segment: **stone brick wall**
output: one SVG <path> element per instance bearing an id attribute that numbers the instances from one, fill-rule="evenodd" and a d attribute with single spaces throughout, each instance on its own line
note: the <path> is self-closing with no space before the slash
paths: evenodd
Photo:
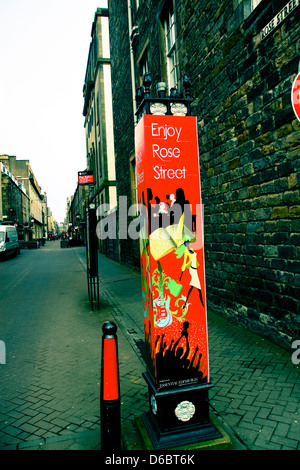
<path id="1" fill-rule="evenodd" d="M 199 131 L 199 157 L 205 221 L 206 290 L 209 307 L 288 348 L 295 337 L 299 336 L 299 289 L 300 285 L 299 262 L 299 186 L 300 124 L 295 117 L 291 104 L 291 87 L 299 68 L 300 54 L 300 5 L 285 20 L 264 39 L 260 40 L 260 31 L 286 5 L 286 1 L 271 2 L 263 0 L 251 14 L 247 15 L 247 2 L 204 0 L 176 0 L 176 27 L 180 72 L 190 74 L 193 96 L 192 114 L 197 116 Z M 122 2 L 109 1 L 113 90 L 117 168 L 118 194 L 130 194 L 129 157 L 133 148 L 132 100 L 131 96 L 127 6 Z M 161 79 L 161 63 L 158 18 L 164 1 L 143 1 L 133 23 L 139 25 L 139 35 L 135 48 L 135 60 L 139 57 L 148 37 L 149 67 L 154 83 Z M 129 240 L 123 243 L 122 261 L 131 263 L 139 258 Z"/>
<path id="2" fill-rule="evenodd" d="M 177 12 L 183 27 L 181 37 L 183 48 L 181 56 L 186 72 L 191 75 L 195 100 L 193 110 L 198 117 L 201 176 L 205 218 L 206 269 L 207 293 L 210 305 L 231 318 L 290 347 L 291 339 L 299 335 L 299 233 L 300 221 L 299 188 L 300 124 L 294 114 L 291 104 L 291 88 L 299 67 L 300 49 L 299 7 L 271 34 L 261 42 L 260 31 L 280 10 L 287 2 L 262 2 L 246 21 L 229 25 L 228 20 L 234 17 L 232 2 L 208 2 L 198 2 L 194 9 L 188 7 L 193 2 L 183 2 Z M 203 32 L 197 35 L 196 30 Z"/>

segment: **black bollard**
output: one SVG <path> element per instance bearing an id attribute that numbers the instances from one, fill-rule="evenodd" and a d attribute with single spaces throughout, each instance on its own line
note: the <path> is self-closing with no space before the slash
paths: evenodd
<path id="1" fill-rule="evenodd" d="M 108 321 L 103 325 L 101 375 L 101 449 L 110 451 L 113 450 L 121 450 L 121 428 L 120 405 L 120 397 L 119 374 L 118 360 L 117 327 L 115 323 Z"/>

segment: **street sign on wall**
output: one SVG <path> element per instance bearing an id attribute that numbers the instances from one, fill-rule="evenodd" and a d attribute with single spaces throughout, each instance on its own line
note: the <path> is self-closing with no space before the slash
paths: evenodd
<path id="1" fill-rule="evenodd" d="M 293 109 L 298 120 L 300 121 L 300 73 L 298 73 L 293 83 L 292 89 L 291 98 Z"/>
<path id="2" fill-rule="evenodd" d="M 197 121 L 195 117 L 188 116 L 154 115 L 143 115 L 136 128 L 136 169 L 138 201 L 142 211 L 147 214 L 141 231 L 140 249 L 144 311 L 144 326 L 149 369 L 156 382 L 157 389 L 161 390 L 209 382 L 209 370 L 206 307 L 203 234 L 197 130 Z"/>
<path id="3" fill-rule="evenodd" d="M 78 172 L 78 184 L 94 184 L 93 171 L 80 171 L 82 172 Z"/>

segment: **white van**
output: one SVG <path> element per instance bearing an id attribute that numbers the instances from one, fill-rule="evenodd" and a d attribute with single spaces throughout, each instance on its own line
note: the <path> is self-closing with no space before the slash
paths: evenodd
<path id="1" fill-rule="evenodd" d="M 17 231 L 15 226 L 1 225 L 0 226 L 0 256 L 6 256 L 10 254 L 17 255 L 20 251 L 18 239 Z"/>

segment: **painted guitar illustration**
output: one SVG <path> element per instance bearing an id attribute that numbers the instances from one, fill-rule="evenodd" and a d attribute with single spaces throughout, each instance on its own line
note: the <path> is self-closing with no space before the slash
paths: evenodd
<path id="1" fill-rule="evenodd" d="M 152 287 L 157 286 L 153 289 L 158 293 L 158 297 L 153 300 L 153 306 L 155 317 L 155 325 L 159 327 L 163 327 L 167 326 L 171 324 L 174 317 L 182 322 L 187 312 L 187 309 L 184 313 L 180 312 L 181 316 L 179 318 L 177 315 L 179 310 L 174 310 L 170 308 L 171 300 L 171 296 L 165 293 L 165 289 L 168 289 L 172 297 L 177 297 L 175 304 L 177 307 L 179 300 L 183 302 L 187 299 L 183 296 L 178 297 L 182 288 L 182 286 L 169 277 L 165 275 L 163 270 L 159 261 L 158 262 L 158 268 L 153 272 L 152 283 Z"/>

